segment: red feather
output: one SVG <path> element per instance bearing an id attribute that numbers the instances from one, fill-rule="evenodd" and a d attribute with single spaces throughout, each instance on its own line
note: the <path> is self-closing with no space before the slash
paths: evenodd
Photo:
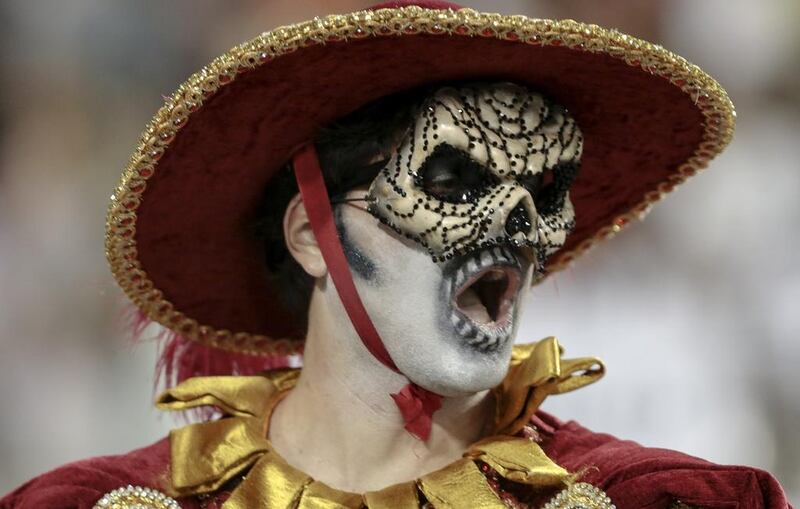
<path id="1" fill-rule="evenodd" d="M 137 308 L 131 305 L 126 320 L 134 344 L 147 340 L 156 340 L 159 344 L 159 352 L 153 386 L 157 389 L 162 382 L 165 388 L 172 387 L 189 378 L 201 376 L 250 375 L 257 374 L 264 371 L 289 367 L 300 367 L 300 356 L 258 356 L 228 351 L 203 345 L 195 341 L 186 338 L 171 330 L 158 326 L 160 331 L 150 337 L 145 337 L 144 333 L 150 325 L 155 323 Z"/>

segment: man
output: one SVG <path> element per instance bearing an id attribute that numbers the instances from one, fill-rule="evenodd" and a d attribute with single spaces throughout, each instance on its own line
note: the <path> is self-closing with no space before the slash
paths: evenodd
<path id="1" fill-rule="evenodd" d="M 744 467 L 722 467 L 669 451 L 651 450 L 536 412 L 544 397 L 578 388 L 599 379 L 604 369 L 597 359 L 563 360 L 555 338 L 512 349 L 525 289 L 624 225 L 721 150 L 731 137 L 733 109 L 723 90 L 703 72 L 662 49 L 598 27 L 488 15 L 434 2 L 421 7 L 395 5 L 280 29 L 237 47 L 185 83 L 154 119 L 111 201 L 106 250 L 116 278 L 142 312 L 176 332 L 163 361 L 181 383 L 158 398 L 161 407 L 178 410 L 212 406 L 225 416 L 173 431 L 169 440 L 120 457 L 89 460 L 41 476 L 0 501 L 0 507 L 422 507 L 716 507 L 734 502 L 746 507 L 788 507 L 780 488 L 769 474 Z M 287 365 L 287 356 L 303 352 L 303 371 L 273 369 L 261 376 L 189 377 L 193 375 L 246 374 Z"/>

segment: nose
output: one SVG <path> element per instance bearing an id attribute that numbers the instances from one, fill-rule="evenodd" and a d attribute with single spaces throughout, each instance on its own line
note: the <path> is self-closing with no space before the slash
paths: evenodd
<path id="1" fill-rule="evenodd" d="M 531 219 L 527 211 L 522 202 L 517 204 L 509 215 L 505 225 L 505 229 L 506 233 L 509 237 L 513 237 L 517 233 L 521 232 L 526 236 L 531 230 L 532 224 Z"/>

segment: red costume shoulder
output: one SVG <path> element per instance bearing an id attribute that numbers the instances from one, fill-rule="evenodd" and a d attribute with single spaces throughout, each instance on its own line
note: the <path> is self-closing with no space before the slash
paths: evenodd
<path id="1" fill-rule="evenodd" d="M 103 495 L 118 488 L 130 485 L 148 487 L 161 490 L 170 462 L 169 441 L 165 438 L 151 445 L 122 455 L 97 457 L 65 465 L 31 480 L 0 499 L 0 509 L 91 509 Z"/>
<path id="2" fill-rule="evenodd" d="M 667 509 L 677 501 L 700 508 L 743 507 L 750 509 L 784 509 L 791 508 L 781 487 L 771 475 L 761 470 L 749 467 L 717 465 L 704 460 L 669 450 L 644 447 L 634 442 L 621 440 L 607 434 L 595 433 L 574 422 L 562 422 L 548 414 L 540 413 L 533 420 L 547 438 L 542 446 L 554 461 L 573 472 L 585 472 L 581 480 L 591 483 L 606 492 L 618 509 Z M 66 465 L 31 480 L 0 500 L 0 509 L 91 509 L 103 495 L 118 488 L 130 485 L 148 487 L 163 491 L 170 464 L 169 440 L 164 439 L 149 446 L 123 455 L 98 457 Z M 195 507 L 195 500 L 180 500 L 183 507 Z"/>
<path id="3" fill-rule="evenodd" d="M 539 413 L 535 420 L 549 438 L 544 446 L 546 453 L 557 463 L 573 472 L 585 470 L 582 480 L 590 483 L 605 491 L 618 509 L 666 509 L 678 501 L 690 506 L 705 508 L 730 507 L 782 509 L 791 508 L 783 490 L 775 478 L 765 471 L 750 467 L 717 465 L 704 460 L 670 450 L 644 447 L 632 441 L 621 440 L 607 434 L 593 432 L 572 421 L 564 423 L 547 414 Z"/>

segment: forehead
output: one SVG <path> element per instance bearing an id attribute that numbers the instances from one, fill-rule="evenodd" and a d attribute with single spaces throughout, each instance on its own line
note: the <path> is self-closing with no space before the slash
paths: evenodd
<path id="1" fill-rule="evenodd" d="M 537 173 L 556 164 L 565 157 L 573 157 L 578 154 L 564 154 L 564 148 L 570 144 L 574 123 L 562 108 L 558 107 L 536 92 L 521 86 L 509 83 L 441 88 L 428 98 L 417 119 L 413 144 L 411 162 L 419 163 L 440 144 L 448 144 L 470 155 L 473 159 L 489 168 L 499 176 L 513 176 L 528 173 Z"/>

